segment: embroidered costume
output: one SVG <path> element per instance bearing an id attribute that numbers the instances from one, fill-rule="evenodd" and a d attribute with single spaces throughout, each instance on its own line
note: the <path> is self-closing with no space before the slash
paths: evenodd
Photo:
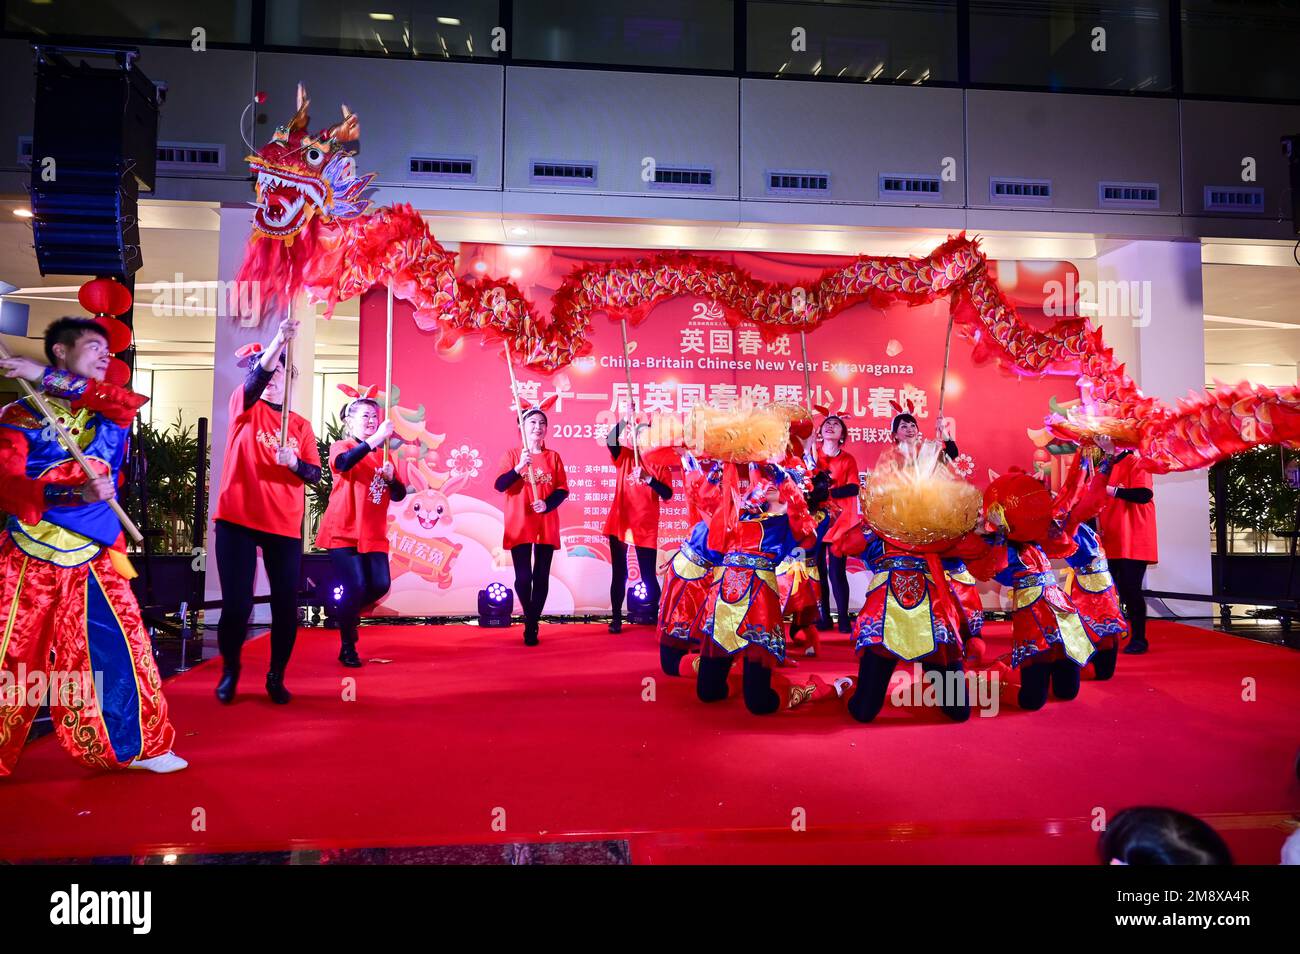
<path id="1" fill-rule="evenodd" d="M 10 774 L 19 757 L 40 702 L 31 680 L 58 673 L 59 680 L 46 680 L 56 735 L 64 749 L 87 766 L 114 769 L 169 753 L 175 738 L 151 645 L 128 579 L 135 574 L 126 560 L 121 527 L 108 502 L 84 503 L 78 490 L 86 475 L 26 398 L 0 410 L 0 507 L 9 514 L 0 547 L 0 777 Z M 99 471 L 121 484 L 130 424 L 146 398 L 121 387 L 50 368 L 42 383 L 51 410 Z"/>

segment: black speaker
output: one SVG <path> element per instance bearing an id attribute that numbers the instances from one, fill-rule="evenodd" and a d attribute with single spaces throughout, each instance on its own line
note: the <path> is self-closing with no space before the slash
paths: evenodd
<path id="1" fill-rule="evenodd" d="M 31 187 L 35 247 L 40 274 L 111 275 L 126 278 L 141 266 L 137 203 L 139 191 L 153 189 L 156 165 L 158 109 L 156 86 L 138 69 L 135 50 L 36 46 L 36 88 Z"/>
<path id="2" fill-rule="evenodd" d="M 1300 133 L 1281 137 L 1281 143 L 1288 162 L 1290 193 L 1291 217 L 1293 225 L 1293 231 L 1300 237 Z"/>

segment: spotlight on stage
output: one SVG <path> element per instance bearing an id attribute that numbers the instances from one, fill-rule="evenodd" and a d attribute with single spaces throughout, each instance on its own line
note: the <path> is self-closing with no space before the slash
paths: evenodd
<path id="1" fill-rule="evenodd" d="M 643 625 L 655 625 L 657 621 L 657 609 L 648 598 L 648 589 L 643 579 L 627 589 L 626 601 L 628 609 L 627 617 L 630 623 Z"/>
<path id="2" fill-rule="evenodd" d="M 481 627 L 498 628 L 510 626 L 514 597 L 512 590 L 498 582 L 494 582 L 478 592 L 478 622 Z"/>

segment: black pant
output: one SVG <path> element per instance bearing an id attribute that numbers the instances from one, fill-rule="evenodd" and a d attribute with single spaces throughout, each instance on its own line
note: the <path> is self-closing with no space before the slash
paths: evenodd
<path id="1" fill-rule="evenodd" d="M 849 713 L 859 722 L 869 723 L 878 715 L 887 697 L 889 682 L 900 659 L 866 651 L 860 656 L 858 685 L 848 704 Z M 922 673 L 936 672 L 940 680 L 940 709 L 947 717 L 957 722 L 964 722 L 970 717 L 970 700 L 962 663 L 958 662 L 945 666 L 922 660 Z M 949 698 L 948 691 L 950 680 L 946 678 L 949 673 L 961 674 L 961 681 L 954 682 L 955 696 Z"/>
<path id="2" fill-rule="evenodd" d="M 378 601 L 389 591 L 391 584 L 388 554 L 380 552 L 361 553 L 354 547 L 328 549 L 328 553 L 337 574 L 338 585 L 342 587 L 341 597 L 336 605 L 342 644 L 353 645 L 357 642 L 359 617 L 361 609 Z"/>
<path id="3" fill-rule="evenodd" d="M 1130 625 L 1132 642 L 1142 644 L 1146 642 L 1146 631 L 1147 611 L 1145 600 L 1141 595 L 1144 576 L 1149 563 L 1131 559 L 1120 558 L 1107 560 L 1116 587 L 1117 593 Z"/>
<path id="4" fill-rule="evenodd" d="M 217 567 L 222 594 L 222 610 L 218 628 L 219 647 L 226 665 L 238 666 L 253 607 L 257 549 L 261 548 L 270 586 L 272 619 L 270 673 L 284 675 L 294 646 L 298 626 L 297 601 L 302 551 L 302 539 L 273 534 L 220 520 L 215 523 L 215 544 Z"/>
<path id="5" fill-rule="evenodd" d="M 611 555 L 612 575 L 610 594 L 613 616 L 621 617 L 627 581 L 627 554 L 628 544 L 617 538 L 610 536 L 608 540 Z M 646 584 L 647 596 L 652 604 L 654 612 L 657 618 L 661 591 L 657 577 L 657 552 L 654 548 L 635 546 L 636 557 L 642 581 Z"/>
<path id="6" fill-rule="evenodd" d="M 510 549 L 515 572 L 515 588 L 526 622 L 536 623 L 540 618 L 549 590 L 550 569 L 555 547 L 543 544 L 521 544 Z"/>
<path id="7" fill-rule="evenodd" d="M 831 553 L 824 544 L 817 547 L 816 560 L 822 584 L 820 598 L 821 614 L 827 621 L 831 621 L 830 600 L 833 591 L 841 628 L 848 626 L 849 585 L 847 577 L 847 559 Z"/>

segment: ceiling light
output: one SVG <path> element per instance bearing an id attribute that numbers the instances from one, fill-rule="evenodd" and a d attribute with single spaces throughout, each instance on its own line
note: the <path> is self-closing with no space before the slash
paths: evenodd
<path id="1" fill-rule="evenodd" d="M 368 14 L 370 19 L 378 21 L 393 21 L 396 17 L 390 13 L 372 13 Z"/>
<path id="2" fill-rule="evenodd" d="M 13 213 L 16 217 L 25 218 L 32 218 L 33 214 L 29 208 L 14 208 Z"/>
<path id="3" fill-rule="evenodd" d="M 510 233 L 515 236 L 524 236 L 528 234 L 527 228 L 519 226 L 510 228 Z"/>
<path id="4" fill-rule="evenodd" d="M 451 26 L 461 26 L 461 20 L 453 17 L 437 17 L 436 20 L 439 24 Z"/>

